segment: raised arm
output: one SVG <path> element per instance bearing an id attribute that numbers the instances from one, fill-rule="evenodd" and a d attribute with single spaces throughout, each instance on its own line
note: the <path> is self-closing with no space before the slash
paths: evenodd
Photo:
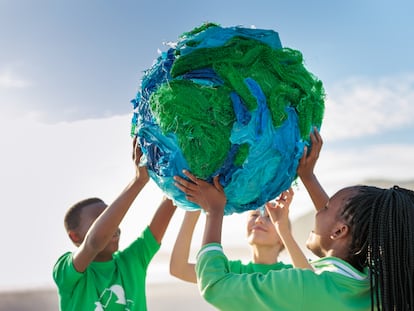
<path id="1" fill-rule="evenodd" d="M 191 243 L 195 227 L 199 217 L 201 211 L 186 211 L 184 217 L 183 221 L 173 248 L 170 260 L 170 274 L 182 280 L 189 282 L 196 283 L 197 281 L 195 270 L 195 264 L 189 262 L 189 259 Z"/>
<path id="2" fill-rule="evenodd" d="M 293 197 L 294 193 L 292 188 L 288 189 L 290 190 L 285 191 L 277 198 L 275 203 L 270 202 L 266 204 L 266 208 L 271 219 L 274 224 L 277 231 L 291 259 L 293 266 L 297 268 L 309 269 L 313 269 L 306 258 L 304 254 L 295 240 L 291 232 L 289 225 L 289 207 Z"/>
<path id="3" fill-rule="evenodd" d="M 160 244 L 169 224 L 172 217 L 176 209 L 176 207 L 171 200 L 164 196 L 150 223 L 149 227 L 156 240 Z"/>
<path id="4" fill-rule="evenodd" d="M 305 147 L 303 155 L 300 161 L 298 166 L 297 173 L 304 185 L 314 205 L 316 210 L 324 208 L 329 198 L 327 194 L 319 182 L 315 174 L 314 173 L 314 169 L 322 147 L 323 141 L 321 136 L 315 127 L 314 130 L 310 135 L 312 146 L 308 155 L 308 149 L 309 148 Z"/>
<path id="5" fill-rule="evenodd" d="M 177 187 L 186 194 L 186 199 L 202 207 L 206 213 L 206 223 L 203 238 L 203 245 L 214 243 L 221 243 L 222 224 L 224 213 L 224 209 L 227 200 L 222 187 L 219 182 L 218 175 L 214 179 L 214 184 L 211 184 L 203 180 L 197 178 L 188 171 L 182 171 L 189 179 L 189 181 L 178 176 L 173 177 L 175 178 Z"/>
<path id="6" fill-rule="evenodd" d="M 139 193 L 147 183 L 149 179 L 148 173 L 146 167 L 140 167 L 139 163 L 142 153 L 136 139 L 133 139 L 133 159 L 136 165 L 136 175 L 134 178 L 114 201 L 99 215 L 89 228 L 84 238 L 80 243 L 79 247 L 73 256 L 73 263 L 76 270 L 80 272 L 85 271 L 88 266 L 105 247 L 116 233 L 123 218 Z"/>

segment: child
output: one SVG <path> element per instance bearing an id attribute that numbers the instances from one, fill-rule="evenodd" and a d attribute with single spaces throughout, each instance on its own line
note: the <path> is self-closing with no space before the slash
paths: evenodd
<path id="1" fill-rule="evenodd" d="M 235 260 L 229 261 L 229 269 L 234 273 L 245 273 L 260 272 L 265 273 L 270 270 L 278 270 L 292 267 L 292 265 L 278 261 L 279 253 L 283 250 L 284 246 L 282 241 L 277 232 L 275 226 L 272 222 L 266 208 L 263 212 L 258 208 L 257 210 L 249 211 L 246 227 L 247 231 L 247 238 L 252 250 L 252 261 L 244 265 L 241 260 Z M 195 264 L 189 262 L 189 257 L 191 242 L 195 226 L 201 211 L 187 211 L 185 215 L 172 252 L 170 260 L 170 273 L 174 276 L 182 280 L 189 282 L 196 283 L 197 281 L 195 270 Z M 290 223 L 286 216 L 286 225 L 290 234 Z M 290 201 L 292 196 L 288 196 Z"/>
<path id="2" fill-rule="evenodd" d="M 201 206 L 206 211 L 206 221 L 202 248 L 198 253 L 196 269 L 200 290 L 206 300 L 220 310 L 305 310 L 309 311 L 352 310 L 366 311 L 371 310 L 414 310 L 414 248 L 412 242 L 414 238 L 414 191 L 397 187 L 386 189 L 369 186 L 353 186 L 339 190 L 321 207 L 325 193 L 315 178 L 306 186 L 313 201 L 317 202 L 316 209 L 315 224 L 306 245 L 313 253 L 321 258 L 311 263 L 315 271 L 294 268 L 268 272 L 265 276 L 255 273 L 238 275 L 230 273 L 227 267 L 228 261 L 221 248 L 221 231 L 226 199 L 224 192 L 219 183 L 215 182 L 214 186 L 198 180 L 187 172 L 190 181 L 176 177 L 180 189 L 185 192 L 189 200 Z M 314 151 L 316 159 L 319 154 Z"/>
<path id="3" fill-rule="evenodd" d="M 292 265 L 287 265 L 277 260 L 280 252 L 285 248 L 289 254 L 294 267 L 314 270 L 313 269 L 291 234 L 289 218 L 288 217 L 290 204 L 294 193 L 292 188 L 282 193 L 276 201 L 267 203 L 264 215 L 262 215 L 260 209 L 250 211 L 247 226 L 248 240 L 253 252 L 253 260 L 244 266 L 239 260 L 235 261 L 229 261 L 229 269 L 234 273 L 243 273 L 260 272 L 265 273 L 271 270 L 278 270 L 292 267 Z M 182 225 L 177 237 L 170 260 L 170 273 L 174 276 L 185 281 L 196 283 L 197 281 L 195 270 L 195 264 L 189 262 L 189 255 L 191 242 L 194 229 L 200 213 L 191 211 L 185 213 Z M 315 164 L 322 146 L 322 139 L 315 128 L 315 132 L 311 134 L 311 140 L 313 148 L 309 155 L 306 155 L 307 149 L 304 150 L 305 156 L 301 160 L 298 169 L 298 174 L 306 186 L 311 187 L 318 181 L 313 173 Z M 328 198 L 324 192 L 317 197 L 316 193 L 321 193 L 314 190 L 316 196 L 312 198 L 318 210 L 320 205 L 325 204 Z M 261 222 L 265 230 L 257 230 L 257 233 L 252 231 L 251 227 L 257 222 Z"/>
<path id="4" fill-rule="evenodd" d="M 65 227 L 72 242 L 78 247 L 76 251 L 66 253 L 60 257 L 54 267 L 53 276 L 57 286 L 60 300 L 60 310 L 64 311 L 95 310 L 146 310 L 145 280 L 148 264 L 160 247 L 160 244 L 169 222 L 176 208 L 169 199 L 164 198 L 155 214 L 149 226 L 143 231 L 141 235 L 124 250 L 118 252 L 118 245 L 120 233 L 119 225 L 136 197 L 149 180 L 147 168 L 138 166 L 142 153 L 135 137 L 133 141 L 133 157 L 136 167 L 136 176 L 112 204 L 108 206 L 101 200 L 96 198 L 87 199 L 77 203 L 69 209 L 65 217 Z"/>

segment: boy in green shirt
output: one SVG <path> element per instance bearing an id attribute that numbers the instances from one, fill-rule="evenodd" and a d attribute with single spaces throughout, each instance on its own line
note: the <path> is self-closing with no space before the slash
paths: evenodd
<path id="1" fill-rule="evenodd" d="M 150 224 L 135 241 L 122 251 L 118 251 L 118 246 L 120 233 L 119 225 L 134 200 L 149 180 L 147 168 L 138 166 L 142 153 L 135 137 L 133 143 L 133 157 L 136 167 L 136 176 L 112 204 L 108 206 L 101 200 L 97 198 L 90 198 L 77 203 L 68 210 L 65 217 L 65 227 L 70 239 L 78 247 L 76 251 L 66 253 L 60 257 L 54 267 L 53 274 L 59 293 L 61 311 L 84 311 L 117 310 L 140 311 L 147 310 L 146 304 L 145 285 L 146 272 L 150 261 L 158 250 L 163 236 L 171 218 L 176 208 L 169 199 L 164 198 L 156 212 Z"/>

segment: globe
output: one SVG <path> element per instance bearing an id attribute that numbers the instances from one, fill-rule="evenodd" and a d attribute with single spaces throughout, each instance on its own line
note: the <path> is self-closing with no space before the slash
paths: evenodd
<path id="1" fill-rule="evenodd" d="M 186 210 L 196 210 L 201 208 L 188 200 L 174 184 L 173 176 L 178 175 L 184 178 L 183 169 L 189 170 L 194 175 L 209 182 L 217 175 L 227 197 L 225 215 L 259 208 L 290 187 L 297 177 L 296 171 L 305 146 L 310 144 L 309 135 L 315 126 L 320 130 L 324 112 L 324 89 L 321 81 L 305 68 L 301 51 L 282 47 L 278 33 L 273 30 L 250 28 L 240 26 L 224 27 L 214 23 L 207 23 L 182 34 L 175 43 L 168 43 L 168 48 L 159 55 L 152 66 L 144 72 L 136 97 L 132 100 L 133 112 L 131 135 L 137 136 L 143 152 L 143 165 L 147 165 L 150 177 L 176 205 Z"/>

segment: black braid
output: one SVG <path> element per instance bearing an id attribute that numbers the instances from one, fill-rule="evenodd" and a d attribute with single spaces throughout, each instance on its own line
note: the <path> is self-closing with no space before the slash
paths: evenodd
<path id="1" fill-rule="evenodd" d="M 358 186 L 350 188 L 356 192 L 343 207 L 342 217 L 349 226 L 352 237 L 348 261 L 360 271 L 367 265 L 371 272 L 370 274 L 372 309 L 388 311 L 414 311 L 414 192 L 397 186 L 390 189 L 385 189 L 369 186 Z"/>

